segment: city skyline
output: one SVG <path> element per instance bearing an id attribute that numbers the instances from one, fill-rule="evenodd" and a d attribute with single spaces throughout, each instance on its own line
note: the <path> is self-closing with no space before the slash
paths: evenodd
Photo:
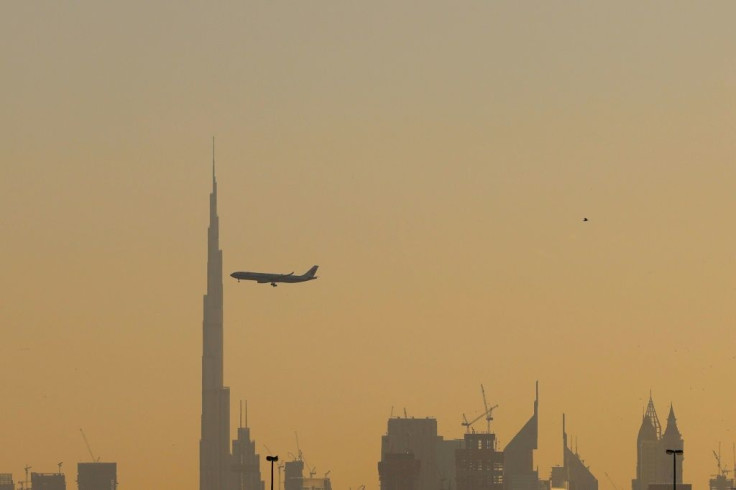
<path id="1" fill-rule="evenodd" d="M 1 471 L 21 475 L 26 464 L 43 473 L 90 459 L 78 428 L 83 428 L 97 457 L 117 462 L 121 489 L 153 485 L 197 489 L 201 407 L 202 297 L 206 276 L 210 135 L 217 136 L 220 226 L 224 273 L 241 270 L 287 271 L 320 263 L 320 280 L 274 288 L 225 280 L 224 374 L 233 402 L 248 400 L 250 432 L 261 455 L 294 453 L 296 430 L 306 459 L 321 472 L 331 471 L 334 488 L 377 488 L 381 438 L 389 413 L 436 417 L 440 434 L 451 439 L 463 437 L 462 415 L 482 412 L 477 385 L 486 387 L 498 438 L 503 448 L 529 416 L 529 384 L 540 381 L 539 448 L 534 456 L 542 477 L 559 461 L 559 417 L 563 412 L 602 490 L 612 490 L 604 471 L 624 490 L 636 474 L 635 439 L 651 388 L 661 411 L 672 400 L 687 447 L 684 480 L 701 489 L 716 470 L 712 452 L 721 440 L 727 462 L 736 424 L 731 415 L 736 273 L 730 211 L 735 209 L 732 128 L 735 124 L 732 3 L 645 5 L 562 5 L 471 2 L 452 6 L 431 0 L 421 9 L 395 2 L 268 5 L 227 2 L 219 6 L 147 4 L 4 5 L 0 18 L 6 109 L 0 117 L 0 197 L 3 213 L 0 385 L 4 391 Z M 228 425 L 239 426 L 232 409 Z"/>

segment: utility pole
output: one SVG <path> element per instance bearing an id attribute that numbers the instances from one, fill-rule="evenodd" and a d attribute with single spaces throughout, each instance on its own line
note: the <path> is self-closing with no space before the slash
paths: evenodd
<path id="1" fill-rule="evenodd" d="M 682 449 L 666 449 L 666 453 L 672 455 L 673 457 L 673 490 L 676 490 L 676 458 L 678 454 L 680 455 L 684 454 Z"/>
<path id="2" fill-rule="evenodd" d="M 271 490 L 274 490 L 274 484 L 273 486 L 274 478 L 274 462 L 278 462 L 278 455 L 274 456 L 267 455 L 265 459 L 271 463 Z"/>

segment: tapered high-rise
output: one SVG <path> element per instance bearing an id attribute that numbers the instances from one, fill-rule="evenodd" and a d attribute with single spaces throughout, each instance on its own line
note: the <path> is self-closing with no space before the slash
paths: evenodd
<path id="1" fill-rule="evenodd" d="M 207 289 L 203 303 L 203 344 L 202 367 L 202 402 L 200 456 L 200 490 L 224 490 L 228 489 L 229 437 L 229 388 L 225 387 L 223 381 L 223 293 L 222 252 L 219 247 L 219 219 L 217 213 L 217 186 L 214 162 L 214 141 L 213 139 L 212 190 L 210 197 L 210 212 L 208 234 Z"/>

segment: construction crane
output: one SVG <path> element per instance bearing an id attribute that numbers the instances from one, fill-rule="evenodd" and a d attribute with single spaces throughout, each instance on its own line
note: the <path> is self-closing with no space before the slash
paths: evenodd
<path id="1" fill-rule="evenodd" d="M 719 442 L 719 446 L 718 453 L 712 451 L 715 458 L 717 462 L 718 470 L 718 476 L 722 476 L 724 477 L 731 471 L 728 469 L 723 467 L 721 460 L 721 445 Z"/>
<path id="2" fill-rule="evenodd" d="M 485 416 L 485 413 L 483 413 L 471 421 L 468 421 L 468 420 L 465 414 L 463 412 L 463 422 L 460 424 L 466 427 L 466 432 L 469 433 L 471 432 L 471 426 L 476 422 Z"/>
<path id="3" fill-rule="evenodd" d="M 492 413 L 493 410 L 499 406 L 497 404 L 489 409 L 483 384 L 481 384 L 481 388 L 484 405 L 487 425 L 487 433 L 490 433 L 490 422 L 493 420 Z"/>
<path id="4" fill-rule="evenodd" d="M 299 461 L 303 461 L 303 457 L 302 452 L 300 448 L 298 436 L 298 432 L 296 431 L 295 430 L 295 435 L 297 450 L 298 459 Z"/>
<path id="5" fill-rule="evenodd" d="M 298 457 L 295 459 L 303 463 L 304 467 L 308 469 L 311 479 L 314 476 L 316 467 L 312 467 L 310 470 L 310 467 L 303 457 L 303 454 L 300 447 L 299 442 L 298 433 L 299 432 L 295 431 L 295 435 L 297 450 Z"/>
<path id="6" fill-rule="evenodd" d="M 82 436 L 87 448 L 92 460 L 92 462 L 99 462 L 100 458 L 95 458 L 95 457 L 92 451 L 89 443 L 83 430 L 83 429 L 80 428 L 80 432 Z"/>
<path id="7" fill-rule="evenodd" d="M 465 414 L 463 412 L 463 421 L 461 425 L 465 426 L 467 433 L 471 433 L 471 426 L 482 418 L 486 417 L 485 418 L 487 423 L 487 432 L 490 433 L 490 422 L 493 420 L 492 415 L 492 411 L 496 408 L 498 408 L 498 405 L 493 405 L 495 406 L 489 408 L 487 402 L 483 385 L 481 383 L 482 397 L 483 395 L 484 407 L 485 411 L 479 415 L 471 421 L 468 420 Z"/>

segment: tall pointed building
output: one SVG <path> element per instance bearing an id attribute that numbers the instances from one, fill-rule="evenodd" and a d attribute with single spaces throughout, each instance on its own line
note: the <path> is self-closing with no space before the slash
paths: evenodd
<path id="1" fill-rule="evenodd" d="M 535 398 L 533 415 L 522 428 L 506 446 L 504 450 L 504 486 L 506 490 L 537 490 L 539 486 L 538 473 L 535 469 L 533 455 L 538 446 L 538 419 L 539 387 L 537 381 L 535 391 Z"/>
<path id="2" fill-rule="evenodd" d="M 660 479 L 663 482 L 671 482 L 673 478 L 673 473 L 672 456 L 666 454 L 666 449 L 684 450 L 684 441 L 677 425 L 676 418 L 674 412 L 673 405 L 671 404 L 666 428 L 662 436 L 660 454 L 664 452 L 663 459 L 661 466 L 662 472 Z M 677 484 L 683 484 L 683 462 L 685 455 L 683 454 L 675 457 Z"/>
<path id="3" fill-rule="evenodd" d="M 632 480 L 632 490 L 651 490 L 659 488 L 671 488 L 673 479 L 673 456 L 667 454 L 666 449 L 684 449 L 684 441 L 678 428 L 672 405 L 671 405 L 666 427 L 663 433 L 655 410 L 651 392 L 648 404 L 642 420 L 637 439 L 637 459 L 636 478 Z M 683 463 L 684 455 L 675 456 L 675 463 L 677 467 L 677 484 L 678 488 L 688 489 L 689 485 L 683 483 Z"/>
<path id="4" fill-rule="evenodd" d="M 598 481 L 584 462 L 578 453 L 577 446 L 574 451 L 568 443 L 565 420 L 565 415 L 563 414 L 562 424 L 563 438 L 563 465 L 567 479 L 569 490 L 598 490 Z"/>
<path id="5" fill-rule="evenodd" d="M 632 490 L 647 490 L 649 485 L 653 483 L 658 483 L 661 469 L 660 468 L 662 457 L 660 454 L 660 448 L 661 426 L 654 405 L 652 397 L 650 392 L 650 397 L 637 437 L 637 455 L 636 478 L 632 480 Z"/>
<path id="6" fill-rule="evenodd" d="M 210 197 L 210 212 L 208 234 L 207 291 L 203 299 L 203 344 L 202 367 L 202 405 L 200 451 L 200 490 L 226 490 L 229 485 L 229 465 L 230 461 L 229 440 L 229 389 L 223 385 L 223 311 L 222 252 L 219 248 L 219 219 L 217 213 L 217 184 L 215 176 L 214 140 L 213 137 L 212 190 Z"/>
<path id="7" fill-rule="evenodd" d="M 232 490 L 265 490 L 265 483 L 261 480 L 260 467 L 260 456 L 256 451 L 256 445 L 255 441 L 251 439 L 250 428 L 248 427 L 247 408 L 247 403 L 246 401 L 245 426 L 243 426 L 243 421 L 242 402 L 241 406 L 240 422 L 237 431 L 237 439 L 232 441 L 232 460 L 231 467 L 233 471 L 230 488 Z"/>

